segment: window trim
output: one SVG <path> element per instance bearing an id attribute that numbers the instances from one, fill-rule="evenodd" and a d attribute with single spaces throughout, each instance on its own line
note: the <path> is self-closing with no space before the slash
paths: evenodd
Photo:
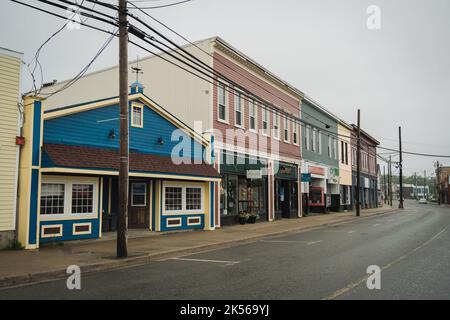
<path id="1" fill-rule="evenodd" d="M 163 182 L 161 187 L 162 199 L 161 204 L 162 214 L 168 216 L 172 215 L 189 214 L 197 214 L 202 213 L 203 215 L 206 211 L 206 203 L 205 205 L 206 198 L 205 187 L 203 184 L 189 183 L 181 183 Z M 165 197 L 165 192 L 166 188 L 170 188 L 171 187 L 182 188 L 182 210 L 166 210 Z M 201 188 L 201 208 L 196 210 L 186 210 L 186 188 Z"/>
<path id="2" fill-rule="evenodd" d="M 248 107 L 249 121 L 248 128 L 249 126 L 249 131 L 254 132 L 256 133 L 258 130 L 258 116 L 257 103 L 253 100 L 255 99 L 250 98 L 248 102 Z M 251 119 L 253 116 L 254 120 L 255 128 L 251 128 Z M 253 105 L 253 115 L 251 115 L 250 109 L 251 110 Z"/>
<path id="3" fill-rule="evenodd" d="M 298 146 L 299 144 L 299 138 L 298 129 L 298 125 L 294 120 L 293 124 L 292 137 L 293 144 Z M 295 133 L 297 137 L 296 141 L 295 142 L 294 135 Z"/>
<path id="4" fill-rule="evenodd" d="M 147 205 L 147 183 L 145 182 L 140 182 L 134 181 L 136 182 L 131 181 L 131 206 L 134 207 L 146 207 Z M 145 188 L 144 197 L 144 204 L 135 204 L 134 201 L 134 196 L 133 185 L 136 184 L 144 184 Z"/>
<path id="5" fill-rule="evenodd" d="M 241 128 L 244 129 L 245 127 L 245 106 L 244 108 L 245 102 L 243 98 L 243 93 L 239 90 L 235 89 L 233 94 L 234 100 L 234 122 L 235 127 Z M 239 101 L 240 111 L 240 119 L 241 124 L 237 124 L 237 118 L 236 116 L 238 111 L 237 109 L 237 105 Z"/>
<path id="6" fill-rule="evenodd" d="M 58 220 L 70 220 L 74 219 L 78 220 L 87 219 L 94 219 L 98 218 L 98 199 L 100 190 L 99 189 L 99 182 L 98 178 L 86 177 L 78 177 L 56 176 L 43 176 L 41 182 L 39 186 L 39 200 L 38 213 L 41 221 Z M 65 184 L 64 209 L 64 214 L 40 214 L 41 186 L 46 183 Z M 93 213 L 72 213 L 72 184 L 93 184 Z"/>
<path id="7" fill-rule="evenodd" d="M 131 125 L 132 127 L 143 128 L 144 114 L 144 106 L 145 105 L 134 102 L 132 102 L 131 105 Z M 134 122 L 134 108 L 139 108 L 141 111 L 141 124 L 139 125 Z"/>
<path id="8" fill-rule="evenodd" d="M 262 125 L 262 129 L 261 127 L 262 133 L 262 135 L 265 136 L 270 137 L 270 111 L 269 111 L 267 106 L 264 106 L 263 108 Z M 264 122 L 268 123 L 267 124 L 267 128 L 265 130 L 264 127 Z"/>
<path id="9" fill-rule="evenodd" d="M 290 124 L 289 126 L 290 120 L 286 117 L 284 118 L 283 129 L 283 139 L 285 143 L 290 143 Z M 286 136 L 286 132 L 287 130 L 287 134 Z M 286 138 L 287 135 L 287 140 Z"/>
<path id="10" fill-rule="evenodd" d="M 220 83 L 218 80 L 217 89 L 217 121 L 227 124 L 229 124 L 229 91 L 227 90 L 227 86 L 228 86 L 224 81 L 220 80 Z M 220 118 L 220 98 L 219 91 L 221 86 L 222 88 L 223 86 L 225 102 L 224 100 L 225 114 L 225 119 Z"/>
<path id="11" fill-rule="evenodd" d="M 280 141 L 281 140 L 280 135 L 280 116 L 276 110 L 273 114 L 273 138 Z M 276 124 L 278 127 L 278 129 L 275 128 Z"/>

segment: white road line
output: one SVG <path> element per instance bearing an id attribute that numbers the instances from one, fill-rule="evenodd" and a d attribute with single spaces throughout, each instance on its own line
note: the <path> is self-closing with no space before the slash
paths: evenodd
<path id="1" fill-rule="evenodd" d="M 309 241 L 293 240 L 260 240 L 260 242 L 275 243 L 303 243 L 309 245 L 311 245 L 322 242 L 322 240 L 313 241 Z"/>
<path id="2" fill-rule="evenodd" d="M 381 268 L 381 272 L 391 267 L 412 255 L 419 250 L 429 244 L 436 239 L 443 233 L 448 229 L 446 227 L 429 239 L 417 247 L 386 265 Z M 321 300 L 333 300 L 346 293 L 366 282 L 370 275 L 367 275 L 352 283 L 343 288 L 336 291 L 332 294 L 326 297 Z"/>
<path id="3" fill-rule="evenodd" d="M 381 224 L 376 223 L 378 224 L 375 224 L 372 226 L 376 227 L 380 225 Z"/>
<path id="4" fill-rule="evenodd" d="M 167 260 L 177 260 L 188 261 L 201 262 L 216 263 L 220 263 L 228 265 L 232 265 L 240 263 L 240 261 L 234 261 L 218 260 L 200 259 L 188 258 L 174 257 L 176 258 L 171 258 Z"/>
<path id="5" fill-rule="evenodd" d="M 357 230 L 312 230 L 309 232 L 317 232 L 334 233 L 352 233 L 356 231 Z"/>

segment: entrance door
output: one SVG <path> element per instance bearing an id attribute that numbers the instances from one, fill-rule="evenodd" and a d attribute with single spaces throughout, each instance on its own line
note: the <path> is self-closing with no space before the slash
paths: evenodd
<path id="1" fill-rule="evenodd" d="M 150 196 L 149 184 L 149 180 L 130 180 L 129 209 L 129 213 L 128 222 L 129 228 L 149 228 L 150 211 L 149 194 Z"/>
<path id="2" fill-rule="evenodd" d="M 290 218 L 290 185 L 289 180 L 281 180 L 280 187 L 280 205 L 283 219 L 284 218 Z"/>

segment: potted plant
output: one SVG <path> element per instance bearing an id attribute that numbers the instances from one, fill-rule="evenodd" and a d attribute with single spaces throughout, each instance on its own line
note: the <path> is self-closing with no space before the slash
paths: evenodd
<path id="1" fill-rule="evenodd" d="M 243 225 L 244 224 L 247 222 L 248 216 L 247 212 L 240 212 L 239 215 L 239 223 Z"/>
<path id="2" fill-rule="evenodd" d="M 248 217 L 247 222 L 253 224 L 254 224 L 259 217 L 259 215 L 255 213 L 251 213 Z"/>

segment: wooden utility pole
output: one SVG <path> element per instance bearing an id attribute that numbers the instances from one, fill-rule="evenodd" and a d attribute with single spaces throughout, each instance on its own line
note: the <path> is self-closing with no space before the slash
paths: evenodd
<path id="1" fill-rule="evenodd" d="M 403 197 L 403 177 L 402 173 L 403 173 L 402 169 L 403 165 L 402 158 L 402 143 L 401 126 L 399 126 L 399 158 L 400 156 L 399 165 L 399 183 L 400 187 L 399 204 L 399 208 L 402 209 L 404 208 Z"/>
<path id="2" fill-rule="evenodd" d="M 428 199 L 428 194 L 426 192 L 426 170 L 424 170 L 424 179 L 423 192 L 423 196 L 427 201 Z"/>
<path id="3" fill-rule="evenodd" d="M 388 177 L 389 191 L 389 205 L 392 206 L 393 204 L 392 186 L 392 157 L 390 154 L 389 159 Z"/>
<path id="4" fill-rule="evenodd" d="M 360 159 L 361 155 L 360 132 L 360 109 L 358 109 L 357 112 L 357 175 L 356 180 L 357 178 L 357 183 L 355 195 L 356 212 L 356 216 L 360 216 Z"/>
<path id="5" fill-rule="evenodd" d="M 386 176 L 386 167 L 384 164 L 383 169 L 383 176 L 384 184 L 383 182 L 384 186 L 384 204 L 386 204 L 387 200 L 387 193 Z"/>
<path id="6" fill-rule="evenodd" d="M 128 197 L 129 181 L 128 177 L 129 165 L 129 152 L 128 103 L 128 33 L 127 10 L 127 0 L 119 0 L 119 93 L 120 115 L 120 156 L 119 179 L 119 209 L 117 223 L 117 258 L 124 258 L 128 256 L 127 241 L 128 206 Z"/>
<path id="7" fill-rule="evenodd" d="M 436 189 L 438 205 L 441 205 L 441 198 L 440 181 L 440 164 L 438 160 L 437 163 L 436 178 L 437 186 L 436 184 Z"/>

